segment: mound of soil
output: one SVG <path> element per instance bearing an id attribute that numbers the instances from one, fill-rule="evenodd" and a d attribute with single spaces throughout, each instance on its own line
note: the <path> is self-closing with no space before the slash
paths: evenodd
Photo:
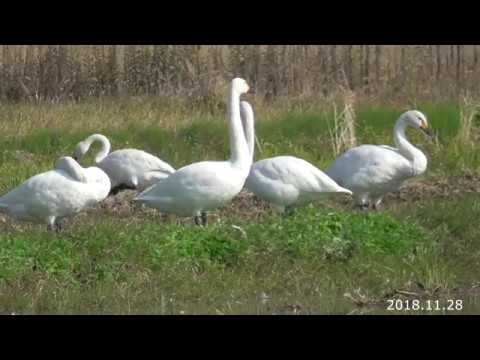
<path id="1" fill-rule="evenodd" d="M 383 206 L 386 210 L 395 204 L 414 203 L 434 199 L 448 200 L 463 197 L 473 193 L 480 193 L 480 174 L 468 172 L 461 175 L 444 178 L 424 179 L 406 183 L 399 191 L 389 194 L 385 197 Z M 153 219 L 168 223 L 181 223 L 190 224 L 194 221 L 190 218 L 179 218 L 174 215 L 160 214 L 157 210 L 132 202 L 136 192 L 127 190 L 108 198 L 93 209 L 79 214 L 71 219 L 66 219 L 66 223 L 71 225 L 82 222 L 89 222 L 93 224 L 105 217 L 114 218 L 134 222 L 140 222 L 145 219 Z M 247 191 L 242 191 L 231 203 L 216 211 L 208 214 L 209 224 L 225 217 L 250 221 L 260 221 L 274 213 L 270 205 Z M 0 214 L 0 228 L 5 230 L 24 231 L 28 229 L 33 225 L 17 222 L 5 215 Z M 333 208 L 351 209 L 353 205 L 352 200 L 344 195 L 322 203 L 325 206 Z"/>

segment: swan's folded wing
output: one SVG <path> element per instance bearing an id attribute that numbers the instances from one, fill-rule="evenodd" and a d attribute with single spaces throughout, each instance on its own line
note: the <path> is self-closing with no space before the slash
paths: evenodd
<path id="1" fill-rule="evenodd" d="M 136 198 L 139 199 L 146 197 L 162 197 L 167 195 L 176 196 L 180 196 L 184 193 L 199 194 L 213 194 L 217 191 L 219 183 L 224 179 L 223 172 L 225 167 L 225 163 L 219 162 L 201 162 L 189 165 L 179 169 L 169 176 L 160 180 L 155 184 L 144 191 Z"/>
<path id="2" fill-rule="evenodd" d="M 171 174 L 175 172 L 175 169 L 167 163 L 158 158 L 154 156 L 153 156 L 146 158 L 147 166 L 147 167 L 149 171 L 160 172 L 167 174 Z"/>
<path id="3" fill-rule="evenodd" d="M 132 169 L 136 169 L 143 172 L 148 171 L 159 171 L 164 172 L 170 174 L 176 171 L 175 169 L 167 163 L 155 156 L 142 150 L 134 149 L 122 149 L 111 153 L 106 160 L 106 162 L 110 162 L 117 163 L 115 166 L 122 164 Z"/>
<path id="4" fill-rule="evenodd" d="M 350 187 L 363 187 L 367 188 L 379 186 L 389 181 L 398 181 L 412 175 L 412 171 L 411 166 L 406 158 L 401 155 L 397 149 L 386 145 L 379 146 L 373 145 L 362 145 L 346 152 L 337 158 L 330 167 L 326 170 L 326 174 L 329 176 L 341 186 Z"/>
<path id="5" fill-rule="evenodd" d="M 304 192 L 316 193 L 321 192 L 337 192 L 339 189 L 338 184 L 316 167 L 304 160 L 294 157 L 286 156 L 275 158 L 271 163 L 274 169 L 275 176 L 281 178 L 283 182 L 293 185 L 298 189 Z"/>
<path id="6" fill-rule="evenodd" d="M 137 201 L 145 204 L 154 203 L 160 203 L 166 205 L 172 204 L 175 200 L 171 197 L 167 196 L 162 196 L 160 197 L 152 195 L 139 194 L 139 195 L 132 200 Z"/>
<path id="7" fill-rule="evenodd" d="M 158 182 L 163 180 L 167 178 L 167 177 L 171 175 L 172 174 L 167 172 L 161 171 L 149 171 L 143 174 L 144 179 L 143 188 L 146 189 L 150 187 Z"/>
<path id="8" fill-rule="evenodd" d="M 318 182 L 318 186 L 321 192 L 330 193 L 346 193 L 351 195 L 352 193 L 351 191 L 347 189 L 342 187 L 338 184 L 330 177 L 322 171 L 321 170 L 314 167 L 314 171 L 312 168 L 312 173 L 315 177 Z"/>

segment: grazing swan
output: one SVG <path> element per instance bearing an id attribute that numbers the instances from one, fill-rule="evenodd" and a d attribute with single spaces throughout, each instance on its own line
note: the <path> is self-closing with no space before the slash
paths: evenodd
<path id="1" fill-rule="evenodd" d="M 74 151 L 74 159 L 78 161 L 86 154 L 93 142 L 97 141 L 101 143 L 101 149 L 95 157 L 95 162 L 97 166 L 107 173 L 110 178 L 112 185 L 111 195 L 116 195 L 120 190 L 129 189 L 142 191 L 164 178 L 173 173 L 175 169 L 165 162 L 158 158 L 144 151 L 135 149 L 127 149 L 117 150 L 109 154 L 111 146 L 108 138 L 100 134 L 93 134 L 86 139 L 78 143 Z"/>
<path id="2" fill-rule="evenodd" d="M 240 96 L 248 92 L 250 88 L 244 79 L 236 78 L 231 81 L 229 92 L 228 106 L 229 122 L 229 133 L 231 152 L 230 159 L 226 161 L 205 161 L 192 164 L 181 168 L 166 178 L 157 183 L 137 196 L 135 200 L 164 212 L 176 214 L 180 216 L 194 216 L 196 225 L 200 225 L 200 217 L 203 226 L 207 223 L 206 211 L 216 209 L 233 199 L 242 189 L 251 165 L 251 159 L 243 131 L 240 113 Z"/>
<path id="3" fill-rule="evenodd" d="M 329 176 L 342 186 L 349 189 L 353 192 L 356 205 L 364 209 L 371 206 L 376 210 L 386 193 L 397 190 L 405 180 L 425 172 L 427 165 L 427 159 L 423 152 L 412 145 L 406 138 L 405 132 L 408 125 L 423 131 L 431 137 L 426 116 L 419 111 L 411 110 L 402 114 L 397 121 L 393 131 L 396 148 L 384 145 L 362 145 L 349 150 L 337 158 L 326 172 Z"/>
<path id="4" fill-rule="evenodd" d="M 47 230 L 61 231 L 60 219 L 73 215 L 103 200 L 107 197 L 111 187 L 110 179 L 104 171 L 96 167 L 82 168 L 72 157 L 62 157 L 55 162 L 55 169 L 33 176 L 0 198 L 0 211 L 18 220 L 47 224 Z"/>
<path id="5" fill-rule="evenodd" d="M 257 196 L 271 203 L 278 212 L 290 213 L 295 206 L 304 204 L 327 197 L 335 193 L 341 193 L 352 194 L 352 192 L 337 185 L 334 181 L 313 165 L 306 161 L 292 156 L 280 156 L 269 158 L 258 161 L 253 164 L 245 184 L 246 188 Z M 252 108 L 248 102 L 241 101 L 241 112 L 244 129 L 252 161 L 254 156 L 254 116 Z"/>

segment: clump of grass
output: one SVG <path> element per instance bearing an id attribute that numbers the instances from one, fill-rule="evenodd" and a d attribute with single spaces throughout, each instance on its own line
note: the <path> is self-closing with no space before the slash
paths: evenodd
<path id="1" fill-rule="evenodd" d="M 480 108 L 480 104 L 467 96 L 463 96 L 460 109 L 459 120 L 460 127 L 455 140 L 463 146 L 471 147 L 473 143 L 478 130 L 477 125 L 475 121 L 478 117 L 479 112 Z"/>
<path id="2" fill-rule="evenodd" d="M 477 119 L 480 113 L 480 108 L 478 103 L 473 97 L 465 96 L 457 107 L 451 107 L 451 112 L 443 114 L 444 118 L 448 117 L 448 123 L 444 123 L 434 129 L 439 133 L 440 144 L 435 151 L 432 157 L 432 163 L 436 164 L 436 168 L 450 175 L 456 172 L 463 172 L 468 169 L 473 170 L 480 166 L 480 154 L 476 151 L 475 146 L 479 139 L 480 129 Z M 449 128 L 451 129 L 450 134 L 445 131 Z"/>
<path id="3" fill-rule="evenodd" d="M 333 149 L 333 155 L 336 156 L 344 151 L 356 146 L 357 142 L 355 131 L 355 114 L 354 107 L 355 93 L 348 91 L 343 93 L 344 107 L 340 114 L 337 113 L 337 108 L 334 102 L 333 119 L 333 128 L 330 132 L 331 141 Z"/>

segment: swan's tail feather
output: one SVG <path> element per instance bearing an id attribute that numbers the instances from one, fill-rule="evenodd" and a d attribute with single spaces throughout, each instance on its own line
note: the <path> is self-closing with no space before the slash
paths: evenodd
<path id="1" fill-rule="evenodd" d="M 162 175 L 165 174 L 165 176 L 152 178 L 150 181 L 148 181 L 146 186 L 137 197 L 142 197 L 152 190 L 153 188 L 161 182 L 167 179 L 171 174 L 161 173 Z"/>
<path id="2" fill-rule="evenodd" d="M 132 201 L 144 203 L 153 200 L 146 197 L 140 196 L 138 196 L 132 199 L 134 200 Z"/>
<path id="3" fill-rule="evenodd" d="M 172 201 L 173 200 L 169 197 L 159 197 L 144 195 L 140 194 L 140 195 L 134 198 L 133 201 L 134 201 L 142 203 L 146 203 L 146 204 L 154 202 L 157 203 L 171 203 Z"/>
<path id="4" fill-rule="evenodd" d="M 172 168 L 173 169 L 168 169 L 162 168 L 164 169 L 152 169 L 148 171 L 151 172 L 156 173 L 154 172 L 162 173 L 168 175 L 169 175 L 173 174 L 176 170 Z"/>
<path id="5" fill-rule="evenodd" d="M 338 188 L 337 193 L 342 193 L 350 195 L 353 195 L 353 192 L 345 188 L 339 187 L 339 190 Z"/>

